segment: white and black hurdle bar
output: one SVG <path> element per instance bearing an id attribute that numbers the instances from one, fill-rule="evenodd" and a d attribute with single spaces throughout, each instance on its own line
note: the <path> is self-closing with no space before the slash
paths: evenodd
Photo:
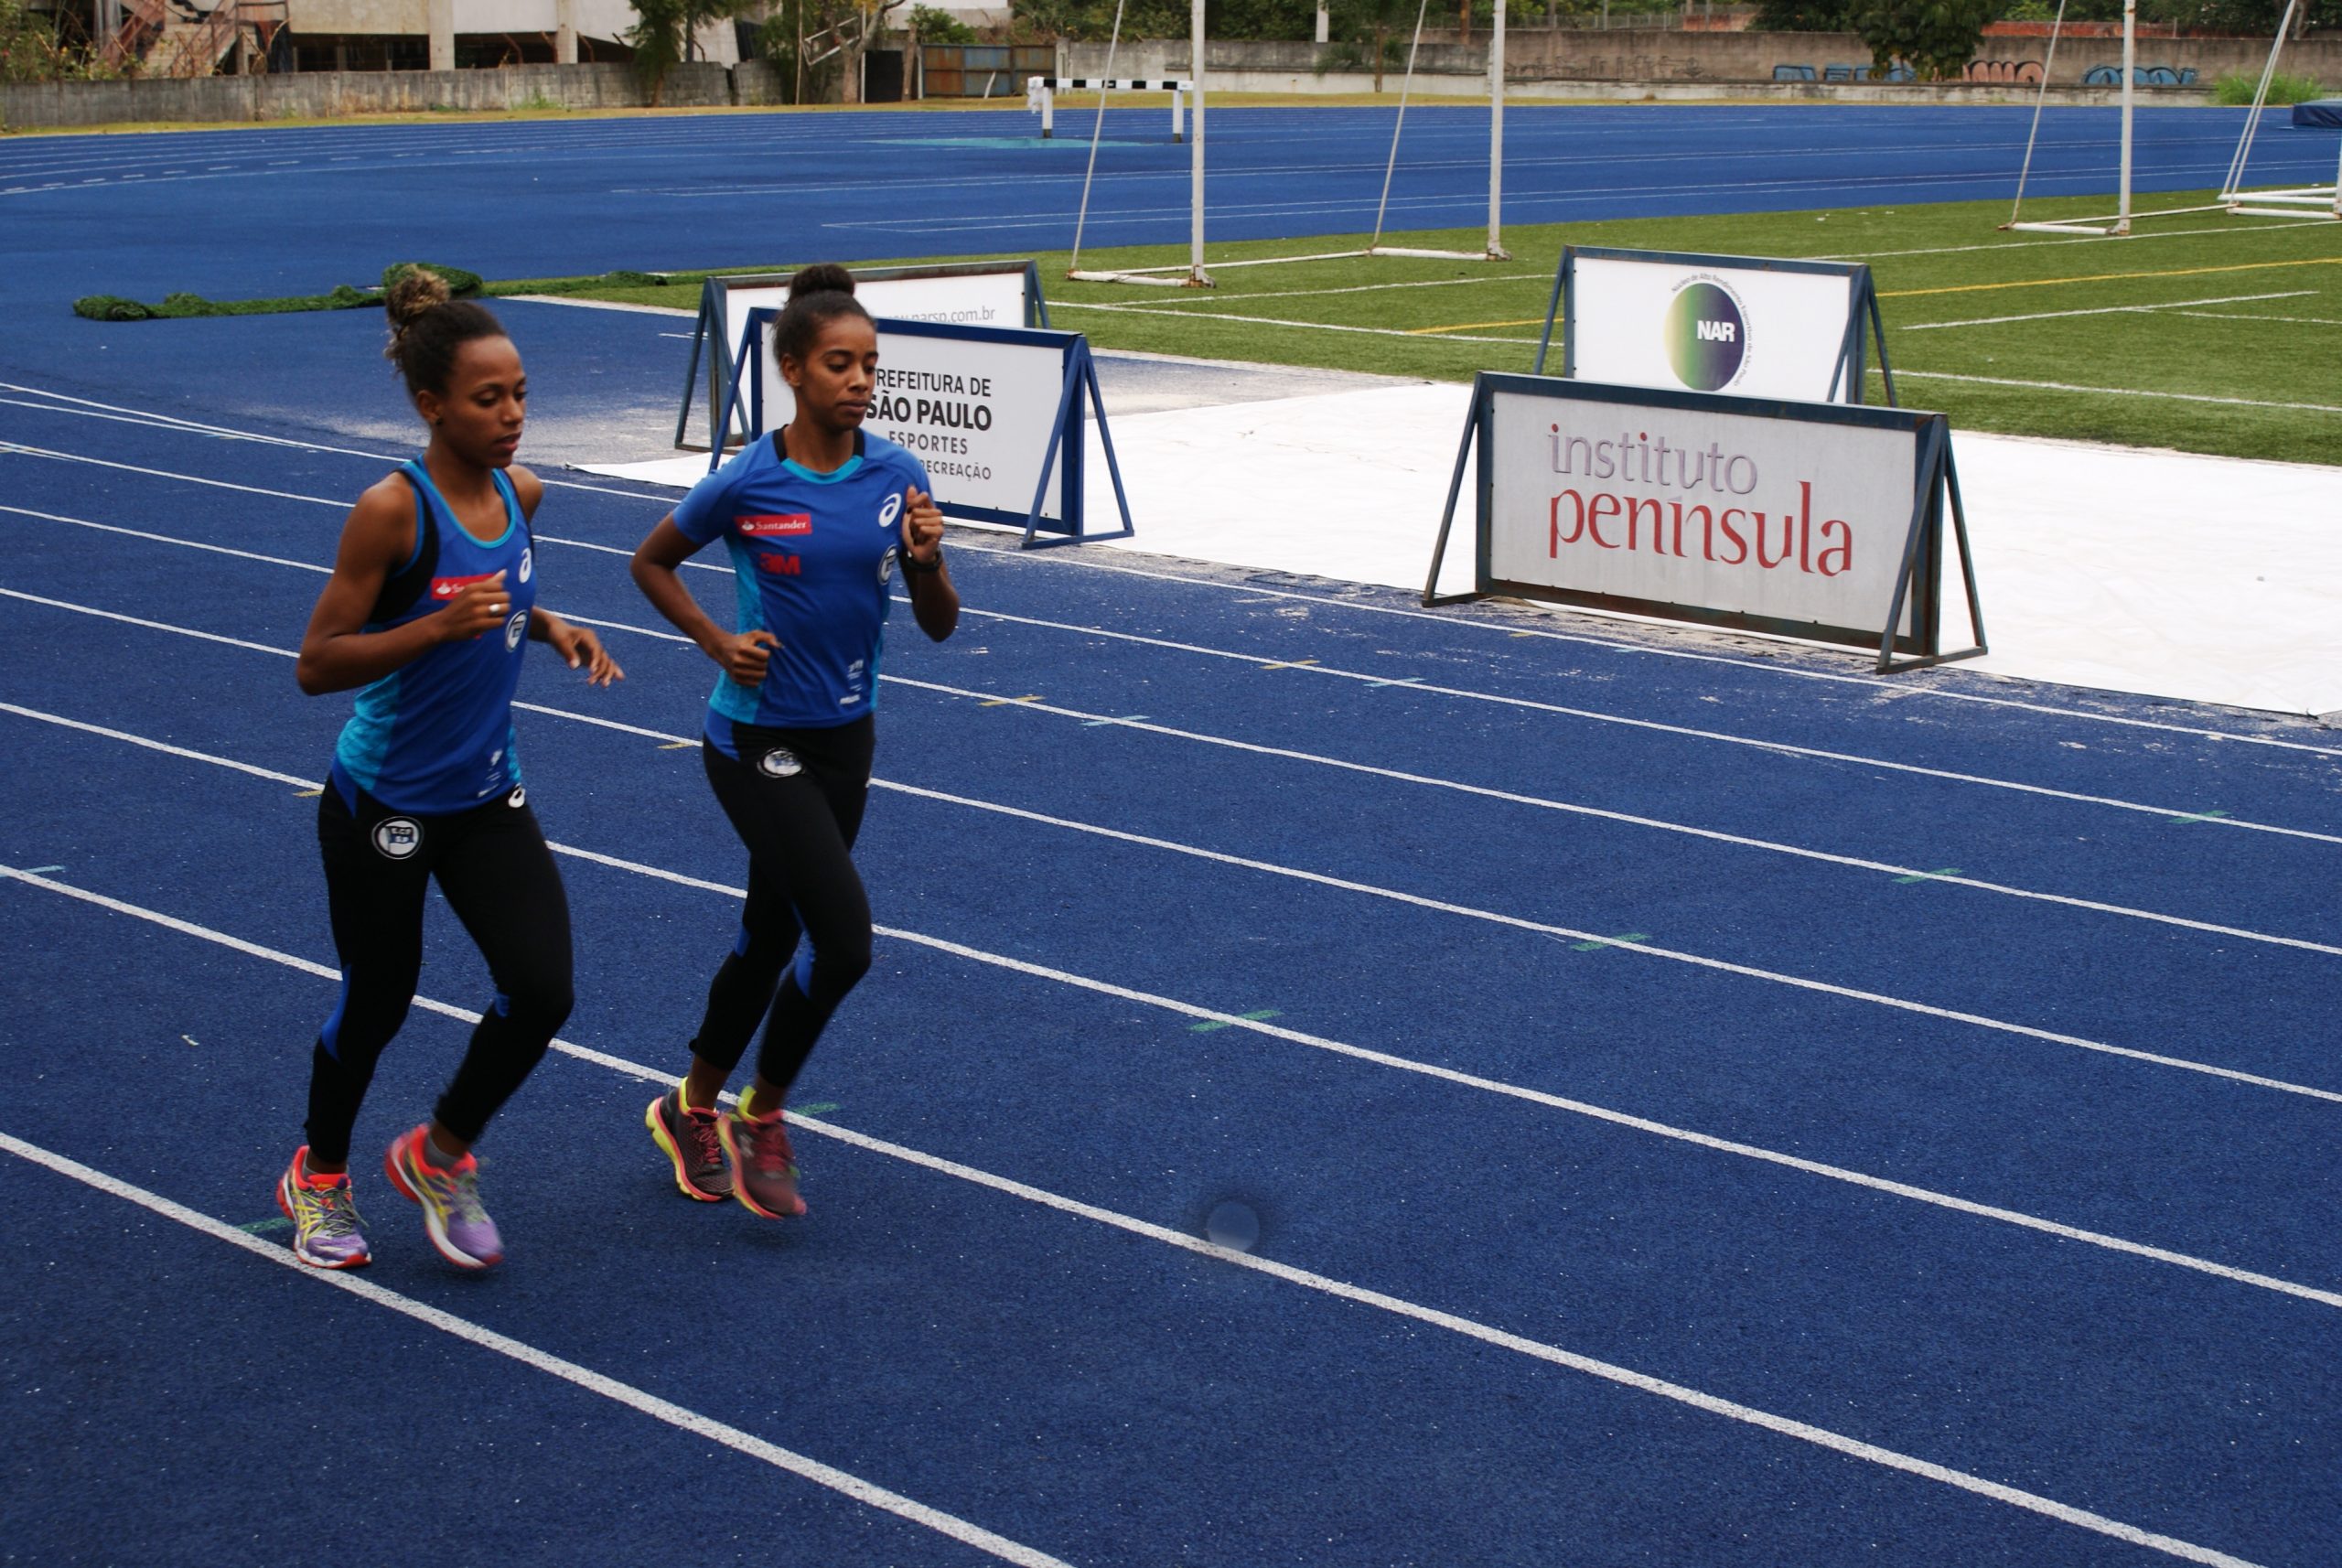
<path id="1" fill-rule="evenodd" d="M 1042 138 L 1053 138 L 1054 94 L 1061 91 L 1167 91 L 1172 95 L 1171 111 L 1172 136 L 1175 143 L 1184 142 L 1184 102 L 1193 90 L 1191 81 L 1178 80 L 1076 79 L 1030 77 L 1027 81 L 1027 107 L 1040 113 Z"/>

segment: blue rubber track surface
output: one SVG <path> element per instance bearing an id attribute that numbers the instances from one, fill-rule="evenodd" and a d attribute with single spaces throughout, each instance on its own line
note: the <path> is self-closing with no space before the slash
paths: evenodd
<path id="1" fill-rule="evenodd" d="M 0 343 L 0 1563 L 310 1563 L 412 1551 L 467 1562 L 1169 1564 L 2322 1564 L 2341 1521 L 2342 1241 L 2337 1241 L 2342 740 L 2311 725 L 1933 671 L 1880 682 L 1849 658 L 1478 608 L 1426 614 L 1390 591 L 952 535 L 962 630 L 931 646 L 898 611 L 884 666 L 876 789 L 857 856 L 881 927 L 876 961 L 799 1084 L 810 1220 L 779 1226 L 678 1196 L 639 1120 L 682 1058 L 746 870 L 693 755 L 710 672 L 633 592 L 623 559 L 670 499 L 557 466 L 670 428 L 684 350 L 670 318 L 504 303 L 531 369 L 543 602 L 599 627 L 629 678 L 604 693 L 533 654 L 517 714 L 532 802 L 556 846 L 578 933 L 578 1010 L 483 1144 L 484 1185 L 511 1255 L 487 1277 L 455 1277 L 371 1165 L 356 1165 L 383 1297 L 352 1296 L 200 1227 L 239 1228 L 281 1248 L 271 1186 L 299 1135 L 310 1040 L 335 996 L 311 795 L 349 703 L 296 694 L 290 662 L 349 502 L 414 438 L 369 313 L 103 326 L 62 314 L 72 293 L 304 292 L 414 254 L 514 274 L 696 261 L 1017 249 L 1039 239 L 951 224 L 1032 202 L 1066 149 L 980 145 L 1015 116 L 919 114 L 11 140 L 0 146 L 1 293 L 27 328 Z M 1785 183 L 1828 171 L 1937 133 L 1984 178 L 2022 124 L 1998 112 L 1514 111 L 1530 197 L 1548 154 L 1597 200 L 1691 199 L 1715 160 L 1652 179 L 1676 134 L 1772 150 Z M 1317 191 L 1283 231 L 1355 226 L 1309 116 L 1216 114 L 1231 204 Z M 421 1004 L 384 1059 L 359 1130 L 361 1156 L 425 1113 L 468 1026 Z M 486 1004 L 484 966 L 435 900 L 422 990 L 439 1009 Z M 1164 175 L 1118 188 L 1137 229 L 1184 160 L 1145 113 L 1112 124 Z M 822 148 L 995 181 L 821 182 Z M 1486 122 L 1439 111 L 1423 143 L 1466 169 Z M 2172 134 L 2223 164 L 2232 116 L 2172 115 Z M 1259 1217 L 1250 1254 L 1199 1240 L 1225 1203 Z M 2112 119 L 2051 116 L 2079 158 Z M 758 1444 L 837 1469 L 812 1479 Z"/>
<path id="2" fill-rule="evenodd" d="M 102 292 L 152 300 L 173 289 L 235 298 L 325 292 L 337 283 L 372 285 L 387 260 L 435 259 L 501 278 L 940 254 L 1021 254 L 1071 246 L 1093 116 L 1068 112 L 1047 143 L 1023 112 L 871 113 L 850 115 L 783 113 L 6 139 L 0 146 L 0 303 L 14 306 Z M 1504 211 L 1509 223 L 1905 204 L 2008 197 L 2014 189 L 2031 114 L 2027 107 L 1512 106 L 1505 118 Z M 1396 105 L 1383 109 L 1223 109 L 1209 113 L 1207 232 L 1213 242 L 1364 232 L 1373 229 Z M 1169 142 L 1164 111 L 1109 110 L 1084 246 L 1184 242 L 1188 233 L 1189 147 Z M 1483 227 L 1487 218 L 1488 111 L 1418 106 L 1409 113 L 1386 222 L 1391 230 Z M 2143 193 L 2215 187 L 2224 178 L 2244 115 L 2208 108 L 2137 110 L 2134 188 Z M 2046 197 L 2112 191 L 2120 123 L 2115 109 L 2057 107 L 2045 112 L 2029 192 Z M 2267 110 L 2248 184 L 2330 180 L 2334 139 Z"/>
<path id="3" fill-rule="evenodd" d="M 360 1170 L 381 1285 L 1069 1563 L 2118 1563 L 2174 1561 L 2171 1541 L 2261 1563 L 2317 1563 L 2337 1519 L 2336 1074 L 2337 752 L 2316 729 L 1937 675 L 1890 688 L 1821 656 L 1756 660 L 1529 630 L 1497 611 L 1433 618 L 1382 592 L 955 543 L 968 619 L 940 647 L 898 618 L 885 669 L 877 789 L 859 857 L 886 934 L 798 1095 L 859 1144 L 805 1129 L 810 1222 L 779 1227 L 675 1195 L 639 1118 L 687 1038 L 744 870 L 692 755 L 706 668 L 639 603 L 620 556 L 664 506 L 560 476 L 536 523 L 547 603 L 600 624 L 630 679 L 605 693 L 536 658 L 519 715 L 533 802 L 563 855 L 580 942 L 581 1002 L 564 1038 L 639 1069 L 556 1053 L 491 1131 L 485 1183 L 513 1255 L 487 1279 L 450 1278 L 385 1183 Z M 231 440 L 25 393 L 5 407 L 0 863 L 57 883 L 0 882 L 16 1002 L 5 1019 L 5 1133 L 236 1226 L 267 1221 L 331 982 L 215 938 L 331 966 L 310 833 L 340 702 L 295 695 L 288 665 L 349 496 L 383 470 L 380 455 Z M 984 1552 L 253 1258 L 48 1170 L 10 1159 L 0 1241 L 27 1303 L 5 1340 L 22 1561 L 310 1561 L 303 1509 L 348 1491 L 355 1522 L 523 1562 L 641 1562 L 683 1533 L 711 1561 L 978 1562 Z M 91 1477 L 40 1435 L 130 1427 L 129 1463 L 192 1478 L 199 1509 L 81 1509 Z M 465 1026 L 419 1010 L 383 1062 L 360 1138 L 382 1143 L 427 1106 Z M 1758 1424 L 1754 1412 L 2119 1522 L 2122 1535 Z M 1276 1276 L 1172 1244 L 1230 1199 L 1253 1208 Z M 480 962 L 435 908 L 423 993 L 462 1008 L 487 1000 Z M 168 1130 L 91 1108 L 130 1085 L 168 1105 Z M 185 922 L 171 929 L 65 886 Z"/>

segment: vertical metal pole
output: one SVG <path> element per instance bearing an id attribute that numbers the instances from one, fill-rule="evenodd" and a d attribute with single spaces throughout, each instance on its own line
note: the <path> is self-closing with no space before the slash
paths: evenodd
<path id="1" fill-rule="evenodd" d="M 1493 0 L 1493 30 L 1488 65 L 1491 124 L 1489 164 L 1489 207 L 1487 253 L 1489 260 L 1509 259 L 1501 243 L 1501 199 L 1506 23 L 1507 0 Z"/>
<path id="2" fill-rule="evenodd" d="M 1191 0 L 1191 75 L 1194 98 L 1194 138 L 1191 150 L 1191 285 L 1209 286 L 1211 281 L 1204 266 L 1205 219 L 1206 38 L 1204 0 Z"/>
<path id="3" fill-rule="evenodd" d="M 2118 212 L 2112 232 L 2119 237 L 2131 231 L 2134 96 L 2136 0 L 2124 0 L 2122 66 L 2120 181 Z"/>

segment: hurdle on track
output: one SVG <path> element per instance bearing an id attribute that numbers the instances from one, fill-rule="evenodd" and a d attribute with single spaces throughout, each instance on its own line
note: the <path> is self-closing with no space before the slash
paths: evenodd
<path id="1" fill-rule="evenodd" d="M 1055 93 L 1067 91 L 1093 91 L 1101 93 L 1101 113 L 1104 107 L 1103 94 L 1110 91 L 1167 91 L 1172 95 L 1171 111 L 1172 139 L 1176 144 L 1185 141 L 1185 97 L 1193 91 L 1192 81 L 1181 80 L 1096 79 L 1033 77 L 1026 80 L 1027 108 L 1040 113 L 1042 138 L 1053 139 L 1053 113 Z"/>

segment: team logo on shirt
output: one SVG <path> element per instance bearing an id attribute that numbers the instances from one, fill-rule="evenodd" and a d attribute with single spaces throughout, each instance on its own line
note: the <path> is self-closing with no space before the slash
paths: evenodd
<path id="1" fill-rule="evenodd" d="M 413 856 L 421 847 L 422 827 L 411 818 L 394 817 L 380 822 L 372 831 L 371 839 L 379 853 L 394 861 L 403 861 Z"/>
<path id="2" fill-rule="evenodd" d="M 758 770 L 768 777 L 779 779 L 793 777 L 801 772 L 801 762 L 793 753 L 784 748 L 775 747 L 766 752 L 757 761 Z"/>
<path id="3" fill-rule="evenodd" d="M 452 599 L 468 586 L 491 580 L 494 573 L 468 575 L 434 578 L 430 586 L 430 597 L 435 601 L 444 602 Z"/>
<path id="4" fill-rule="evenodd" d="M 532 574 L 532 550 L 525 546 L 518 569 L 518 581 L 524 584 L 530 581 Z"/>
<path id="5" fill-rule="evenodd" d="M 517 809 L 526 805 L 526 792 L 523 787 L 516 785 L 508 795 L 506 802 L 509 808 Z"/>
<path id="6" fill-rule="evenodd" d="M 889 529 L 894 526 L 902 508 L 903 497 L 899 494 L 889 494 L 879 507 L 876 521 L 879 529 Z"/>
<path id="7" fill-rule="evenodd" d="M 529 611 L 516 609 L 509 618 L 505 629 L 505 641 L 508 651 L 517 650 L 525 636 L 529 618 Z"/>
<path id="8" fill-rule="evenodd" d="M 879 585 L 883 588 L 889 585 L 892 579 L 897 551 L 892 547 L 882 554 L 878 564 L 877 579 Z"/>
<path id="9" fill-rule="evenodd" d="M 812 531 L 812 519 L 811 513 L 736 515 L 734 527 L 745 538 L 761 538 L 809 535 Z"/>
<path id="10" fill-rule="evenodd" d="M 771 575 L 794 576 L 802 575 L 802 558 L 783 551 L 751 551 L 760 570 Z"/>

